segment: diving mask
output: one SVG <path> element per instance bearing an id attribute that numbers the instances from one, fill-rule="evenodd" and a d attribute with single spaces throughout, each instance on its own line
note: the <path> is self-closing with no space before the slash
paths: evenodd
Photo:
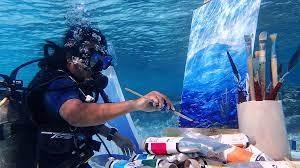
<path id="1" fill-rule="evenodd" d="M 108 55 L 103 55 L 99 53 L 95 52 L 88 57 L 77 57 L 73 56 L 72 58 L 72 62 L 75 64 L 81 65 L 84 69 L 89 69 L 93 71 L 93 72 L 97 72 L 100 71 L 105 70 L 112 64 L 112 60 L 113 60 L 112 56 Z"/>
<path id="2" fill-rule="evenodd" d="M 103 55 L 99 53 L 94 52 L 91 56 L 89 61 L 90 67 L 94 70 L 99 70 L 97 71 L 106 70 L 112 63 L 112 56 L 108 55 Z"/>

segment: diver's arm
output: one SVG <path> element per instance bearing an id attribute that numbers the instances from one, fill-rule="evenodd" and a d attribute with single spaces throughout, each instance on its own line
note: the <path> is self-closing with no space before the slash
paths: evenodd
<path id="1" fill-rule="evenodd" d="M 164 102 L 168 103 L 167 104 L 168 108 L 174 108 L 172 104 L 168 98 L 164 95 L 158 92 L 154 91 L 149 93 L 143 97 L 135 100 L 126 101 L 118 103 L 106 103 L 102 104 L 90 103 L 84 103 L 78 99 L 71 99 L 65 102 L 60 108 L 59 112 L 63 119 L 64 119 L 70 124 L 74 126 L 79 127 L 95 126 L 103 123 L 118 116 L 125 114 L 129 112 L 136 111 L 140 110 L 149 112 L 156 111 L 164 106 Z"/>
<path id="2" fill-rule="evenodd" d="M 81 100 L 77 99 L 70 99 L 63 104 L 60 109 L 60 115 L 71 125 L 77 127 L 82 127 L 95 126 L 103 123 L 120 115 L 121 115 L 125 114 L 129 112 L 138 110 L 134 101 L 126 101 L 118 103 L 106 103 L 102 104 L 92 103 L 83 103 Z"/>

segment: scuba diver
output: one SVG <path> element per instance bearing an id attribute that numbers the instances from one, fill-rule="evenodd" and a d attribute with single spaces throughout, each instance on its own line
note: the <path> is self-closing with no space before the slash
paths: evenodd
<path id="1" fill-rule="evenodd" d="M 151 92 L 138 99 L 115 103 L 112 103 L 104 90 L 108 83 L 108 78 L 100 72 L 106 69 L 112 64 L 112 57 L 108 51 L 107 42 L 103 34 L 99 30 L 89 27 L 79 26 L 75 26 L 67 30 L 64 39 L 64 46 L 62 47 L 48 40 L 44 47 L 44 58 L 39 60 L 39 64 L 40 69 L 31 82 L 23 96 L 26 107 L 26 111 L 30 112 L 30 117 L 33 124 L 28 127 L 27 131 L 22 131 L 26 140 L 17 147 L 24 150 L 19 150 L 18 155 L 23 155 L 24 164 L 20 163 L 18 167 L 27 167 L 29 160 L 33 160 L 35 165 L 29 167 L 51 168 L 55 168 L 59 167 L 64 168 L 79 168 L 90 167 L 86 161 L 94 155 L 93 151 L 99 150 L 101 144 L 97 141 L 93 140 L 92 136 L 96 134 L 100 134 L 116 144 L 125 153 L 131 153 L 135 150 L 133 145 L 129 139 L 121 135 L 116 128 L 105 125 L 106 121 L 133 111 L 140 111 L 153 112 L 163 108 L 175 109 L 168 97 L 156 91 Z M 26 158 L 26 151 L 30 156 L 29 147 L 33 147 L 31 153 L 36 152 L 36 157 Z M 100 96 L 104 103 L 96 103 Z"/>

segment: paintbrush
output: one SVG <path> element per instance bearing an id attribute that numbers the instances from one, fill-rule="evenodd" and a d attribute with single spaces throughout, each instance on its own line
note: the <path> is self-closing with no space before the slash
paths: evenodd
<path id="1" fill-rule="evenodd" d="M 270 38 L 272 42 L 271 58 L 271 66 L 272 76 L 272 80 L 273 88 L 277 85 L 278 79 L 278 70 L 277 59 L 276 48 L 276 44 L 277 34 L 275 33 L 270 35 Z"/>
<path id="2" fill-rule="evenodd" d="M 282 84 L 284 80 L 290 73 L 295 67 L 299 62 L 300 56 L 300 45 L 297 50 L 294 54 L 290 60 L 288 64 L 288 69 L 286 73 L 281 77 L 276 86 L 272 89 L 268 98 L 270 100 L 275 100 L 279 91 L 282 86 Z"/>
<path id="3" fill-rule="evenodd" d="M 278 76 L 280 76 L 281 78 L 283 70 L 283 66 L 280 62 L 278 69 Z"/>
<path id="4" fill-rule="evenodd" d="M 256 74 L 256 72 L 259 72 L 259 59 L 258 61 L 259 57 L 258 59 L 259 55 L 259 51 L 255 51 L 254 56 L 253 63 L 254 77 Z"/>
<path id="5" fill-rule="evenodd" d="M 278 68 L 277 59 L 276 48 L 276 44 L 277 34 L 275 33 L 270 35 L 270 38 L 272 42 L 271 57 L 271 71 L 272 83 L 272 87 L 270 88 L 275 88 L 278 82 Z M 272 89 L 269 94 L 271 95 Z"/>
<path id="6" fill-rule="evenodd" d="M 125 88 L 125 90 L 141 98 L 144 98 L 153 103 L 155 102 L 153 100 L 146 97 L 139 93 L 128 88 Z M 186 116 L 175 110 L 170 109 L 170 111 L 171 111 L 178 116 L 187 120 L 193 122 L 193 119 L 190 118 Z"/>
<path id="7" fill-rule="evenodd" d="M 234 62 L 233 61 L 232 57 L 228 51 L 227 50 L 227 55 L 230 62 L 231 67 L 235 76 L 236 82 L 237 80 L 238 88 L 238 103 L 246 102 L 247 97 L 246 94 L 241 85 L 241 78 L 236 66 Z"/>
<path id="8" fill-rule="evenodd" d="M 250 100 L 255 100 L 254 82 L 253 67 L 253 63 L 252 46 L 252 37 L 249 35 L 245 35 L 244 37 L 246 45 L 247 52 L 248 56 L 247 61 L 248 68 L 249 82 L 250 96 Z"/>
<path id="9" fill-rule="evenodd" d="M 254 83 L 255 93 L 256 101 L 262 101 L 261 87 L 259 83 L 259 73 L 260 72 L 256 71 L 256 74 L 254 78 Z"/>
<path id="10" fill-rule="evenodd" d="M 267 35 L 268 33 L 264 31 L 259 34 L 259 51 L 258 55 L 259 59 L 259 78 L 261 86 L 262 94 L 263 99 L 265 99 L 266 83 L 266 77 L 265 79 L 266 73 L 266 69 L 265 65 L 266 61 L 266 45 Z"/>

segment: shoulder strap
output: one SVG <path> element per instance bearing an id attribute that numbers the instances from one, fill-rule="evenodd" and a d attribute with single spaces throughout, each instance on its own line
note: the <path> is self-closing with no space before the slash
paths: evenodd
<path id="1" fill-rule="evenodd" d="M 100 90 L 99 93 L 101 96 L 105 104 L 106 103 L 111 103 L 111 101 L 110 101 L 108 96 L 105 92 L 104 90 Z"/>

